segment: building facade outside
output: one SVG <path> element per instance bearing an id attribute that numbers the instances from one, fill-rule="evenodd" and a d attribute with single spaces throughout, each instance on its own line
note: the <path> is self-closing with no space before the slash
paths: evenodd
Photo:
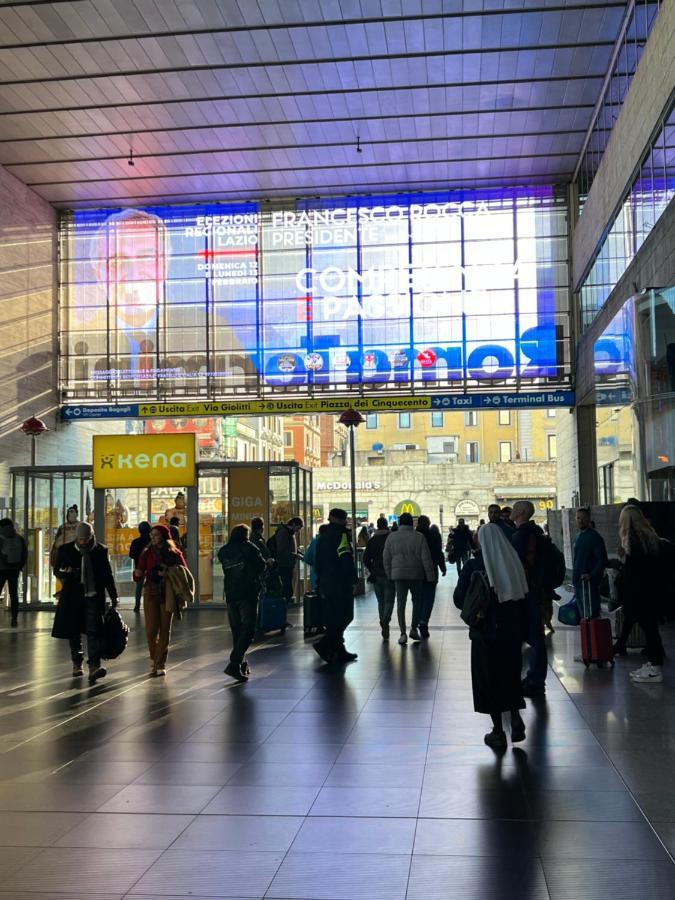
<path id="1" fill-rule="evenodd" d="M 284 419 L 284 459 L 289 460 L 294 460 L 307 467 L 313 468 L 321 465 L 321 429 L 318 415 L 295 415 Z"/>

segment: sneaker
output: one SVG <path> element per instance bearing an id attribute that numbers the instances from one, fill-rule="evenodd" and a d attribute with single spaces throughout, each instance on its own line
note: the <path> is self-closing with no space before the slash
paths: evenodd
<path id="1" fill-rule="evenodd" d="M 314 650 L 324 662 L 329 662 L 332 658 L 332 654 L 325 646 L 322 641 L 318 641 L 312 645 Z"/>
<path id="2" fill-rule="evenodd" d="M 343 646 L 338 652 L 337 657 L 338 661 L 350 662 L 358 660 L 358 654 L 347 651 Z"/>
<path id="3" fill-rule="evenodd" d="M 637 669 L 630 672 L 628 677 L 633 678 L 637 676 L 644 674 L 649 667 L 649 663 L 645 663 Z"/>
<path id="4" fill-rule="evenodd" d="M 101 666 L 90 668 L 89 673 L 88 680 L 90 685 L 94 684 L 100 679 L 106 676 L 107 672 L 105 668 Z"/>
<path id="5" fill-rule="evenodd" d="M 73 664 L 72 671 L 72 677 L 80 677 L 84 675 L 84 671 L 82 665 Z"/>
<path id="6" fill-rule="evenodd" d="M 410 629 L 409 635 L 411 640 L 416 641 L 420 641 L 421 639 L 419 631 L 417 627 L 414 627 Z"/>
<path id="7" fill-rule="evenodd" d="M 381 624 L 381 632 L 383 641 L 388 641 L 390 634 L 390 628 L 388 624 Z"/>
<path id="8" fill-rule="evenodd" d="M 241 673 L 247 677 L 250 677 L 251 672 L 250 667 L 247 661 L 244 660 L 241 665 Z"/>
<path id="9" fill-rule="evenodd" d="M 406 632 L 402 632 L 399 638 L 398 643 L 400 646 L 406 645 L 408 640 Z"/>
<path id="10" fill-rule="evenodd" d="M 420 623 L 419 628 L 419 632 L 422 640 L 430 639 L 429 638 L 430 635 L 428 625 L 424 623 Z"/>
<path id="11" fill-rule="evenodd" d="M 159 668 L 155 670 L 155 677 L 165 677 L 167 673 L 166 674 L 166 669 L 162 668 Z"/>
<path id="12" fill-rule="evenodd" d="M 224 668 L 224 673 L 228 675 L 238 682 L 241 683 L 247 682 L 248 680 L 247 676 L 243 674 L 240 667 L 231 662 Z"/>
<path id="13" fill-rule="evenodd" d="M 636 683 L 647 683 L 654 684 L 663 682 L 663 676 L 661 667 L 648 664 L 645 667 L 632 675 L 632 681 Z"/>

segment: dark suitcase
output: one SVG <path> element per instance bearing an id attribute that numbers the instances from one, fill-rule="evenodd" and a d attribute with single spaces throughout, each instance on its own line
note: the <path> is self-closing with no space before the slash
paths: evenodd
<path id="1" fill-rule="evenodd" d="M 614 656 L 611 623 L 608 618 L 591 618 L 592 612 L 590 594 L 590 585 L 586 582 L 582 582 L 582 597 L 584 618 L 580 622 L 581 635 L 582 659 L 587 669 L 592 663 L 601 668 L 606 662 L 614 666 Z"/>
<path id="2" fill-rule="evenodd" d="M 286 630 L 287 614 L 285 598 L 281 597 L 263 595 L 260 599 L 258 613 L 258 632 L 262 634 L 271 631 L 279 630 L 283 635 Z"/>
<path id="3" fill-rule="evenodd" d="M 323 621 L 322 608 L 320 596 L 317 592 L 309 591 L 304 594 L 303 599 L 303 627 L 305 636 L 313 636 L 323 631 Z"/>

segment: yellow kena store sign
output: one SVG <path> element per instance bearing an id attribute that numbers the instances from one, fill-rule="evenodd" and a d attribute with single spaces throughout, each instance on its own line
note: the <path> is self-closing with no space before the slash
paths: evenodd
<path id="1" fill-rule="evenodd" d="M 192 432 L 178 434 L 93 436 L 93 488 L 111 488 L 193 486 L 196 482 L 196 435 Z"/>

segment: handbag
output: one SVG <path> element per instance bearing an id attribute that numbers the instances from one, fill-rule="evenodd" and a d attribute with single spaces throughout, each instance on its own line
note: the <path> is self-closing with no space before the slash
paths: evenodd
<path id="1" fill-rule="evenodd" d="M 558 620 L 561 624 L 569 626 L 576 626 L 580 625 L 581 617 L 577 603 L 576 594 L 571 600 L 559 607 L 558 614 Z"/>

